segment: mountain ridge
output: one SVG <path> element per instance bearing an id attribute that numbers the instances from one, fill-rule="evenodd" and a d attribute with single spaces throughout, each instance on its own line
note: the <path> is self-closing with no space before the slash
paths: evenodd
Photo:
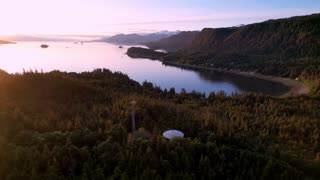
<path id="1" fill-rule="evenodd" d="M 239 27 L 221 28 L 204 28 L 187 47 L 182 49 L 175 53 L 168 54 L 163 60 L 184 64 L 200 65 L 202 66 L 259 73 L 263 74 L 294 78 L 300 75 L 305 71 L 312 72 L 312 74 L 320 74 L 320 14 L 313 14 L 311 15 L 294 17 L 290 18 L 274 20 L 269 20 L 264 22 L 247 25 Z"/>
<path id="2" fill-rule="evenodd" d="M 290 48 L 294 50 L 300 50 L 300 52 L 306 52 L 317 55 L 318 57 L 320 51 L 316 51 L 310 52 L 306 47 L 313 47 L 316 43 L 318 50 L 319 50 L 320 44 L 311 38 L 319 38 L 320 13 L 307 16 L 300 16 L 284 19 L 270 20 L 260 23 L 252 24 L 240 27 L 224 28 L 217 28 L 213 29 L 207 28 L 203 29 L 200 34 L 192 43 L 189 48 L 200 49 L 203 51 L 212 51 L 216 53 L 219 51 L 237 53 L 254 53 L 259 54 L 264 53 L 268 53 L 268 54 L 285 50 L 285 51 L 289 51 Z M 209 32 L 218 34 L 214 37 L 215 39 L 210 38 L 207 34 Z M 198 42 L 200 38 L 203 38 L 201 43 Z M 280 51 L 279 47 L 283 48 Z M 311 46 L 307 45 L 311 43 Z"/>
<path id="3" fill-rule="evenodd" d="M 162 49 L 168 51 L 173 51 L 173 52 L 187 47 L 194 39 L 200 32 L 198 31 L 183 31 L 179 33 L 166 38 L 160 39 L 161 40 L 146 43 L 145 45 L 151 49 L 157 50 L 158 49 Z"/>
<path id="4" fill-rule="evenodd" d="M 166 38 L 170 36 L 175 34 L 175 32 L 156 32 L 158 33 L 143 34 L 139 34 L 135 33 L 131 34 L 119 34 L 106 38 L 104 38 L 96 40 L 98 42 L 104 42 L 122 45 L 143 45 L 148 42 L 157 41 L 161 39 Z"/>

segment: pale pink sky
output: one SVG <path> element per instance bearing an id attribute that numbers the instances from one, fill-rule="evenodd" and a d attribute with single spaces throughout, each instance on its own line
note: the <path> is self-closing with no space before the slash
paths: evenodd
<path id="1" fill-rule="evenodd" d="M 200 30 L 205 27 L 218 27 L 252 23 L 274 18 L 288 17 L 296 15 L 303 15 L 320 12 L 320 3 L 308 0 L 304 0 L 304 4 L 297 0 L 285 0 L 280 3 L 273 0 L 266 1 L 242 0 L 234 1 L 236 0 L 188 0 L 127 0 L 0 0 L 0 23 L 1 21 L 0 35 L 29 34 L 113 34 L 121 32 L 149 32 L 163 30 Z"/>

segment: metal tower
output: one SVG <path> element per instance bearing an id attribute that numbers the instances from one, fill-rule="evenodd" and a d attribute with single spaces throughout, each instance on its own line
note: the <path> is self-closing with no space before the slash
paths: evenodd
<path id="1" fill-rule="evenodd" d="M 136 130 L 135 125 L 135 107 L 136 101 L 132 101 L 131 104 L 131 114 L 132 118 L 131 122 L 132 134 L 135 135 L 135 128 Z"/>

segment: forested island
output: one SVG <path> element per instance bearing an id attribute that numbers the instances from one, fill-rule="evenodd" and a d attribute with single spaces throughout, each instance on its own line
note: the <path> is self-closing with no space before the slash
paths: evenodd
<path id="1" fill-rule="evenodd" d="M 159 60 L 166 55 L 166 53 L 160 52 L 155 51 L 150 49 L 138 47 L 132 47 L 127 50 L 127 54 L 129 57 L 136 58 L 145 58 L 155 60 Z"/>
<path id="2" fill-rule="evenodd" d="M 29 72 L 15 75 L 0 71 L 0 179 L 149 179 L 320 179 L 320 122 L 320 98 L 317 94 L 280 98 L 250 94 L 226 96 L 223 92 L 210 94 L 208 98 L 200 93 L 183 91 L 177 94 L 175 89 L 161 89 L 147 82 L 140 84 L 117 72 L 113 73 L 105 69 L 98 69 L 92 72 L 70 73 L 55 71 L 49 73 Z M 185 138 L 167 140 L 161 135 L 167 129 L 178 129 L 185 133 Z M 132 136 L 130 122 L 131 116 L 130 109 L 132 100 L 136 101 L 136 134 Z"/>

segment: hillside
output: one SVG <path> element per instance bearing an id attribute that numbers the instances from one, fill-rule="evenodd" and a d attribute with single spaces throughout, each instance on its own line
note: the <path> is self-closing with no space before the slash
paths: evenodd
<path id="1" fill-rule="evenodd" d="M 160 49 L 172 52 L 173 51 L 175 51 L 188 47 L 194 39 L 199 33 L 198 31 L 187 31 L 185 32 L 181 32 L 175 35 L 156 41 L 145 43 L 145 45 L 151 49 L 158 50 L 156 49 Z"/>
<path id="2" fill-rule="evenodd" d="M 231 28 L 221 28 L 213 29 L 207 28 L 203 29 L 189 45 L 187 48 L 190 49 L 202 51 L 205 50 L 209 50 L 218 48 L 218 47 L 223 44 L 225 39 L 238 30 L 238 28 L 233 27 Z"/>
<path id="3" fill-rule="evenodd" d="M 138 34 L 120 34 L 110 37 L 101 39 L 96 41 L 102 42 L 106 42 L 111 43 L 123 45 L 143 45 L 143 44 L 148 42 L 157 41 L 161 39 L 166 38 L 174 34 L 176 34 L 172 32 L 157 32 L 159 33 L 143 34 L 144 35 Z"/>
<path id="4" fill-rule="evenodd" d="M 313 15 L 288 18 L 289 19 L 270 20 L 265 22 L 248 25 L 240 27 L 224 28 L 219 28 L 215 29 L 207 28 L 203 29 L 200 33 L 188 47 L 181 50 L 168 56 L 165 60 L 168 61 L 214 67 L 219 68 L 230 69 L 253 72 L 272 75 L 289 77 L 294 78 L 302 74 L 305 69 L 320 74 L 320 14 Z"/>
<path id="5" fill-rule="evenodd" d="M 226 96 L 222 93 L 211 93 L 207 99 L 203 94 L 182 92 L 176 95 L 175 89 L 163 90 L 147 82 L 141 85 L 118 72 L 113 73 L 105 69 L 98 69 L 92 72 L 76 73 L 64 73 L 56 71 L 48 73 L 28 72 L 12 75 L 0 70 L 0 179 L 294 179 L 320 179 L 319 112 L 319 96 L 302 96 L 287 98 L 278 98 L 248 94 Z M 164 131 L 172 128 L 181 130 L 187 138 L 167 140 L 161 135 Z M 136 134 L 132 135 L 130 123 L 131 115 L 130 109 L 132 100 L 136 100 Z"/>
<path id="6" fill-rule="evenodd" d="M 205 29 L 201 32 L 199 37 L 194 40 L 189 48 L 197 49 L 204 51 L 211 51 L 215 53 L 226 54 L 239 54 L 262 55 L 266 54 L 269 55 L 282 55 L 286 57 L 295 57 L 316 56 L 320 56 L 320 14 L 301 17 L 295 17 L 287 19 L 272 20 L 260 23 L 245 26 L 238 28 Z"/>

